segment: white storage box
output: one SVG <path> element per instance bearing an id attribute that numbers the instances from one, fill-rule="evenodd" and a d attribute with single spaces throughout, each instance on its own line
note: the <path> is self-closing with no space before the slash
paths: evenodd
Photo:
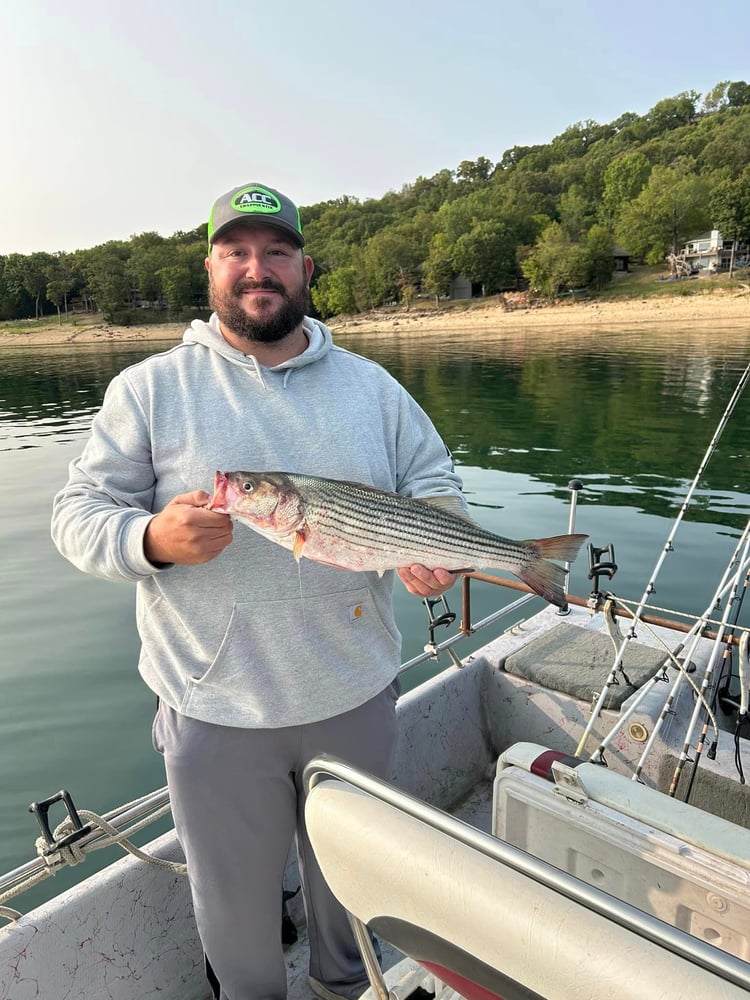
<path id="1" fill-rule="evenodd" d="M 493 834 L 593 886 L 623 900 L 696 937 L 746 961 L 750 961 L 750 832 L 591 763 L 558 769 L 558 784 L 530 772 L 531 765 L 546 749 L 532 744 L 517 744 L 503 754 L 498 762 L 493 798 Z"/>

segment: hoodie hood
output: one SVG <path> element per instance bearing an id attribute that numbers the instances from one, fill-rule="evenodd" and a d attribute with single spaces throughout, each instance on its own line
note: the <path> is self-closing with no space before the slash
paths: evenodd
<path id="1" fill-rule="evenodd" d="M 262 379 L 261 373 L 265 366 L 260 365 L 252 353 L 244 353 L 237 350 L 226 341 L 221 333 L 217 314 L 213 313 L 207 322 L 195 319 L 184 333 L 183 342 L 187 344 L 200 344 L 219 354 L 232 364 L 253 368 Z M 323 323 L 306 316 L 303 321 L 303 328 L 308 340 L 308 345 L 303 353 L 264 370 L 272 372 L 290 371 L 312 364 L 327 354 L 333 345 L 331 332 Z"/>

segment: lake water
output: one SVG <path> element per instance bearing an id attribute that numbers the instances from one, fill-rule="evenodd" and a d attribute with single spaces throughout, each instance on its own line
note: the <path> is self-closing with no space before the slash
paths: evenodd
<path id="1" fill-rule="evenodd" d="M 583 482 L 575 525 L 598 547 L 613 543 L 619 570 L 609 588 L 625 598 L 639 600 L 719 421 L 750 356 L 750 321 L 746 330 L 727 328 L 678 332 L 659 329 L 436 334 L 432 336 L 349 335 L 338 342 L 383 363 L 427 409 L 454 454 L 475 518 L 489 529 L 514 538 L 538 537 L 567 531 L 571 478 Z M 0 798 L 0 873 L 31 859 L 38 831 L 27 805 L 67 787 L 79 807 L 102 812 L 164 783 L 161 761 L 149 745 L 154 699 L 138 676 L 133 587 L 89 579 L 62 560 L 49 539 L 50 500 L 66 478 L 67 463 L 79 453 L 110 377 L 155 348 L 112 344 L 68 349 L 0 349 L 0 534 L 3 555 L 0 600 L 0 731 L 4 748 Z M 750 513 L 750 394 L 741 398 L 708 466 L 657 581 L 656 605 L 677 610 L 703 612 Z M 397 584 L 397 609 L 406 659 L 420 652 L 427 638 L 424 607 Z M 63 873 L 17 902 L 25 910 L 118 856 L 111 849 L 92 856 L 83 868 Z M 476 619 L 515 594 L 486 586 L 476 588 L 472 601 Z M 585 551 L 572 568 L 570 592 L 586 597 L 590 589 Z M 458 594 L 450 603 L 460 611 Z"/>

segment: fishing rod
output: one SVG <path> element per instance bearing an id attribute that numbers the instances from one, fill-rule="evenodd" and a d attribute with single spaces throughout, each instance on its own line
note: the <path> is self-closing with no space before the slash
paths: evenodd
<path id="1" fill-rule="evenodd" d="M 696 618 L 691 627 L 682 626 L 680 630 L 686 632 L 686 637 L 673 651 L 650 629 L 651 633 L 665 649 L 665 658 L 647 682 L 641 686 L 631 699 L 629 707 L 604 737 L 590 759 L 594 762 L 601 762 L 605 752 L 618 732 L 623 729 L 628 720 L 640 707 L 641 703 L 658 683 L 668 680 L 665 667 L 672 665 L 678 670 L 678 675 L 647 742 L 633 776 L 634 780 L 638 780 L 645 761 L 656 739 L 662 724 L 671 715 L 671 707 L 684 678 L 694 687 L 697 697 L 701 694 L 687 673 L 685 665 L 690 663 L 699 641 L 703 638 L 715 639 L 719 633 L 708 633 L 705 626 L 711 612 L 731 587 L 731 574 L 744 539 L 750 536 L 750 520 L 741 539 L 704 614 Z M 649 616 L 642 614 L 640 623 L 649 626 Z M 678 658 L 690 641 L 692 640 L 681 662 Z M 659 624 L 674 628 L 669 621 L 659 620 Z M 607 683 L 611 683 L 611 675 Z"/>
<path id="2" fill-rule="evenodd" d="M 745 785 L 745 780 L 741 757 L 740 744 L 743 729 L 748 726 L 748 703 L 750 692 L 750 661 L 748 657 L 748 649 L 750 645 L 750 636 L 746 633 L 742 634 L 738 654 L 738 669 L 740 688 L 740 699 L 737 723 L 735 731 L 735 761 L 741 784 Z"/>
<path id="3" fill-rule="evenodd" d="M 655 583 L 667 555 L 674 550 L 673 541 L 703 474 L 736 405 L 750 378 L 750 363 L 741 376 L 717 426 L 683 502 L 634 615 L 633 623 L 629 632 L 624 639 L 617 653 L 608 682 L 603 686 L 575 752 L 576 757 L 583 754 L 585 745 L 602 710 L 606 699 L 609 684 L 614 682 L 621 667 L 628 644 L 635 636 L 635 629 L 646 606 L 648 598 L 655 590 Z"/>
<path id="4" fill-rule="evenodd" d="M 709 718 L 707 713 L 703 723 L 697 743 L 690 777 L 683 801 L 689 802 L 690 798 L 702 756 L 708 731 Z M 731 626 L 732 634 L 736 631 L 741 610 L 750 577 L 750 571 L 745 576 L 742 591 L 735 603 Z M 732 668 L 732 646 L 730 642 L 725 642 L 723 656 L 724 662 L 728 669 L 729 678 L 727 684 L 731 682 Z M 743 632 L 740 637 L 738 656 L 738 672 L 742 670 L 741 659 L 747 648 L 748 634 Z M 720 696 L 720 690 L 719 685 L 724 672 L 722 668 L 712 702 L 715 708 Z M 717 747 L 717 741 L 715 741 L 708 752 L 710 760 L 715 758 Z"/>
<path id="5" fill-rule="evenodd" d="M 701 710 L 701 702 L 697 701 L 695 706 L 685 734 L 685 740 L 674 771 L 668 794 L 674 797 L 684 765 L 687 760 L 693 732 L 697 723 Z M 741 566 L 735 575 L 731 592 L 727 600 L 724 616 L 725 622 L 722 626 L 722 634 L 730 625 L 730 615 L 733 608 L 740 599 L 741 580 L 743 571 Z M 705 694 L 711 682 L 715 665 L 718 658 L 721 635 L 715 641 L 709 661 L 705 670 L 701 686 L 701 695 Z M 750 537 L 747 537 L 750 528 L 750 524 L 746 532 L 746 538 L 741 563 L 746 564 L 750 542 Z M 745 576 L 748 574 L 745 568 Z"/>

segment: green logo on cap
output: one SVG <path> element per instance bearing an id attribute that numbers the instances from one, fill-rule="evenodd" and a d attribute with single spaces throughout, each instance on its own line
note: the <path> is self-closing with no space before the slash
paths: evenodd
<path id="1" fill-rule="evenodd" d="M 282 208 L 280 201 L 273 193 L 266 189 L 258 186 L 251 186 L 237 192 L 232 199 L 231 206 L 237 211 L 245 213 L 275 214 L 280 212 Z"/>

